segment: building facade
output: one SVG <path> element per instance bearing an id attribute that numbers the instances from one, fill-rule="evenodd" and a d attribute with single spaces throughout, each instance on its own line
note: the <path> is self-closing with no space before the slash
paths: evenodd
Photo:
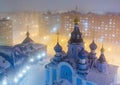
<path id="1" fill-rule="evenodd" d="M 13 31 L 12 20 L 5 18 L 4 18 L 0 20 L 0 45 L 11 45 L 9 46 L 13 45 Z"/>
<path id="2" fill-rule="evenodd" d="M 74 24 L 73 22 L 74 16 L 78 16 L 79 17 L 81 24 L 80 22 L 79 26 L 81 29 L 82 34 L 83 32 L 84 37 L 89 38 L 93 38 L 93 36 L 95 40 L 100 42 L 105 41 L 103 42 L 108 42 L 116 44 L 120 44 L 119 31 L 120 27 L 119 29 L 120 25 L 119 27 L 120 19 L 120 15 L 118 14 L 113 14 L 109 13 L 103 14 L 97 14 L 93 13 L 81 14 L 80 12 L 74 11 L 68 11 L 70 12 L 65 12 L 61 14 L 62 25 L 60 26 L 62 26 L 62 30 L 65 30 L 61 33 L 65 32 L 64 33 L 69 35 L 69 33 L 73 30 Z"/>

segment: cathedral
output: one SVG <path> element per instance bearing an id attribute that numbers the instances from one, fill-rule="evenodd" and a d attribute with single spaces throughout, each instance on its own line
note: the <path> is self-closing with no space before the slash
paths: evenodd
<path id="1" fill-rule="evenodd" d="M 82 37 L 82 33 L 80 32 L 79 25 L 79 19 L 76 17 L 74 20 L 74 28 L 71 34 L 71 36 L 68 42 L 68 50 L 66 54 L 62 49 L 62 46 L 60 45 L 58 41 L 54 48 L 55 52 L 55 53 L 54 57 L 50 60 L 50 63 L 49 63 L 45 66 L 46 70 L 46 81 L 45 79 L 46 85 L 115 85 L 116 81 L 117 70 L 118 68 L 117 66 L 111 65 L 107 63 L 104 53 L 104 48 L 102 45 L 100 52 L 101 50 L 101 53 L 99 57 L 96 56 L 96 52 L 97 46 L 94 40 L 92 42 L 89 46 L 91 51 L 89 52 L 85 50 L 84 46 L 84 42 Z"/>

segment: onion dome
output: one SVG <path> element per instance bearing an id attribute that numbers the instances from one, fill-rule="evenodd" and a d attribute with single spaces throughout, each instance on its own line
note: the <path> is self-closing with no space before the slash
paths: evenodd
<path id="1" fill-rule="evenodd" d="M 96 50 L 97 49 L 97 45 L 95 44 L 94 39 L 91 44 L 89 46 L 91 50 Z"/>
<path id="2" fill-rule="evenodd" d="M 78 26 L 79 23 L 79 19 L 77 17 L 74 19 L 74 23 L 75 23 L 73 31 L 72 30 L 71 36 L 69 41 L 70 45 L 72 43 L 83 43 L 82 34 L 79 29 L 79 24 Z"/>
<path id="3" fill-rule="evenodd" d="M 62 48 L 58 42 L 57 42 L 56 46 L 54 48 L 55 52 L 61 52 L 62 50 Z"/>
<path id="4" fill-rule="evenodd" d="M 104 50 L 103 45 L 101 49 L 101 54 L 98 60 L 99 61 L 102 63 L 102 62 L 106 62 L 106 59 L 104 55 Z"/>
<path id="5" fill-rule="evenodd" d="M 76 24 L 79 24 L 80 22 L 80 21 L 77 16 L 74 20 L 75 25 Z"/>
<path id="6" fill-rule="evenodd" d="M 98 60 L 99 61 L 102 63 L 102 62 L 106 62 L 106 58 L 105 58 L 104 54 L 101 54 Z"/>
<path id="7" fill-rule="evenodd" d="M 81 59 L 86 59 L 87 57 L 87 53 L 84 49 L 83 47 L 79 53 L 78 52 L 78 57 Z"/>
<path id="8" fill-rule="evenodd" d="M 104 49 L 102 45 L 101 52 L 102 54 L 104 51 Z"/>

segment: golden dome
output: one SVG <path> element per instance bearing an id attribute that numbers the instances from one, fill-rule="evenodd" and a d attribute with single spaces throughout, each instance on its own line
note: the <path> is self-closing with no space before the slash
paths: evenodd
<path id="1" fill-rule="evenodd" d="M 102 45 L 101 52 L 104 52 L 104 49 Z"/>
<path id="2" fill-rule="evenodd" d="M 75 25 L 76 24 L 79 24 L 80 22 L 79 18 L 76 16 L 74 20 Z"/>

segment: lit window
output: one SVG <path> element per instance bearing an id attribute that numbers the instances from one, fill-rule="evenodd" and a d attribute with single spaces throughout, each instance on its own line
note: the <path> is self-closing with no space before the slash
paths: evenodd
<path id="1" fill-rule="evenodd" d="M 77 35 L 77 39 L 79 39 L 79 35 Z"/>

